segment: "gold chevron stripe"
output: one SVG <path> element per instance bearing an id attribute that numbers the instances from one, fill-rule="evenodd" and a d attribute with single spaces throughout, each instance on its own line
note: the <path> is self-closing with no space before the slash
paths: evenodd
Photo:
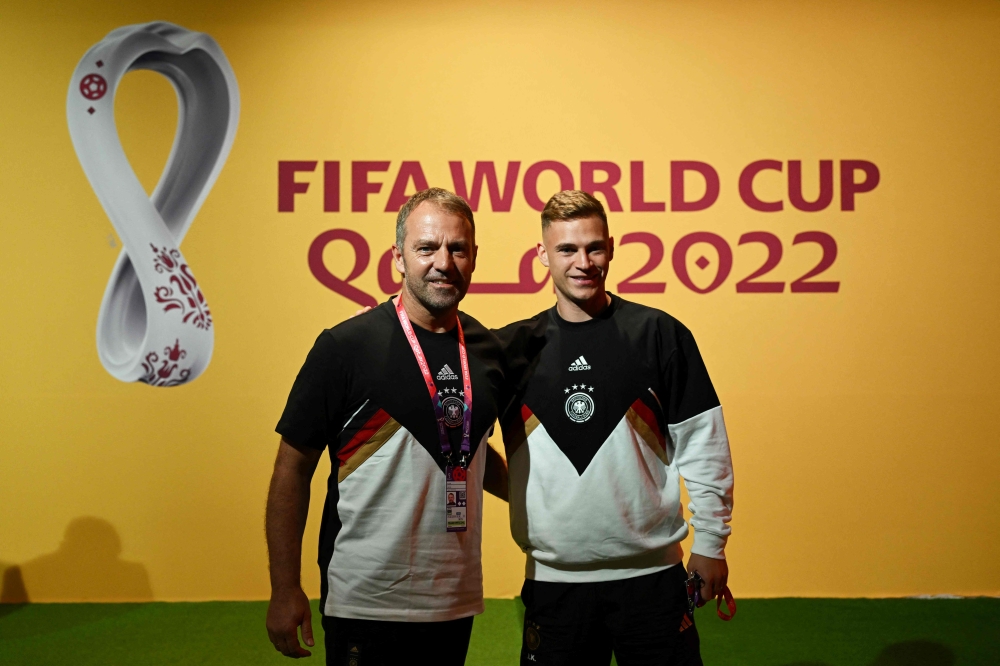
<path id="1" fill-rule="evenodd" d="M 626 419 L 633 429 L 661 461 L 665 465 L 669 465 L 668 457 L 666 452 L 660 444 L 656 435 L 652 428 L 641 418 L 635 410 L 630 407 L 626 414 Z"/>
<path id="2" fill-rule="evenodd" d="M 338 483 L 342 482 L 392 437 L 402 426 L 391 417 L 386 423 L 341 466 L 338 472 Z"/>

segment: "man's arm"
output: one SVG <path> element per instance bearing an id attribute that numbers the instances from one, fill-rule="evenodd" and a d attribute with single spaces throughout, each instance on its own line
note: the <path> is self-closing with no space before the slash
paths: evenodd
<path id="1" fill-rule="evenodd" d="M 272 591 L 267 613 L 266 625 L 269 637 L 277 650 L 290 657 L 297 658 L 311 656 L 310 652 L 300 646 L 297 630 L 301 627 L 303 641 L 310 647 L 314 646 L 309 601 L 301 586 L 300 577 L 302 540 L 309 508 L 311 479 L 322 454 L 321 450 L 297 447 L 282 438 L 280 444 L 269 489 L 266 510 L 266 534 Z"/>
<path id="2" fill-rule="evenodd" d="M 682 328 L 673 332 L 677 347 L 668 359 L 664 376 L 668 398 L 666 408 L 668 429 L 674 448 L 674 463 L 684 481 L 691 501 L 688 508 L 692 513 L 691 526 L 695 534 L 687 569 L 691 572 L 697 571 L 705 583 L 701 598 L 706 600 L 716 597 L 726 588 L 729 573 L 724 550 L 731 530 L 729 525 L 733 508 L 733 468 L 727 433 L 720 403 L 697 345 L 689 331 Z"/>
<path id="3" fill-rule="evenodd" d="M 509 503 L 508 470 L 506 460 L 491 446 L 487 445 L 487 455 L 485 472 L 484 477 L 484 490 Z"/>

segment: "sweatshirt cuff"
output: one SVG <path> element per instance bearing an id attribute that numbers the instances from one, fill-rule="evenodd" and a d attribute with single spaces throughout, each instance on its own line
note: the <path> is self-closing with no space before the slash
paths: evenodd
<path id="1" fill-rule="evenodd" d="M 695 530 L 693 544 L 691 548 L 691 553 L 715 559 L 725 559 L 725 552 L 724 552 L 728 537 L 723 537 L 707 532 Z"/>

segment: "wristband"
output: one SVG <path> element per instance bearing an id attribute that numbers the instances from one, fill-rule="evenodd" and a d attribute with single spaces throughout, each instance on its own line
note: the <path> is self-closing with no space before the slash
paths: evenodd
<path id="1" fill-rule="evenodd" d="M 179 245 L 225 163 L 232 144 L 239 116 L 239 93 L 233 70 L 218 44 L 210 36 L 164 22 L 129 25 L 112 31 L 84 55 L 72 76 L 67 99 L 67 118 L 72 141 L 83 170 L 124 246 L 103 295 L 97 322 L 97 348 L 102 365 L 114 378 L 128 382 L 139 381 L 155 386 L 174 386 L 193 380 L 203 372 L 211 358 L 214 341 L 212 315 Z M 147 195 L 124 154 L 114 121 L 114 97 L 120 80 L 128 71 L 145 69 L 161 73 L 172 83 L 179 101 L 178 128 L 167 164 L 151 197 Z"/>

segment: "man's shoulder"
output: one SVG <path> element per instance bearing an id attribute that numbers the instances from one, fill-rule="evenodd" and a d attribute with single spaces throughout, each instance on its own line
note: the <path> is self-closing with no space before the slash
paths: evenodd
<path id="1" fill-rule="evenodd" d="M 472 350 L 479 355 L 499 355 L 502 345 L 495 332 L 481 324 L 478 320 L 465 312 L 459 311 L 458 314 L 466 344 Z"/>
<path id="2" fill-rule="evenodd" d="M 627 300 L 616 295 L 614 296 L 618 302 L 615 317 L 620 327 L 630 330 L 654 330 L 669 338 L 677 338 L 691 335 L 690 330 L 678 319 L 665 311 L 658 308 Z"/>
<path id="3" fill-rule="evenodd" d="M 493 331 L 500 342 L 505 348 L 518 340 L 543 335 L 550 322 L 550 310 L 546 309 L 530 318 L 518 320 Z"/>
<path id="4" fill-rule="evenodd" d="M 320 335 L 317 343 L 339 346 L 348 345 L 353 347 L 383 344 L 384 338 L 390 334 L 393 329 L 393 324 L 396 320 L 394 311 L 389 300 L 364 313 L 351 317 L 324 330 Z"/>

